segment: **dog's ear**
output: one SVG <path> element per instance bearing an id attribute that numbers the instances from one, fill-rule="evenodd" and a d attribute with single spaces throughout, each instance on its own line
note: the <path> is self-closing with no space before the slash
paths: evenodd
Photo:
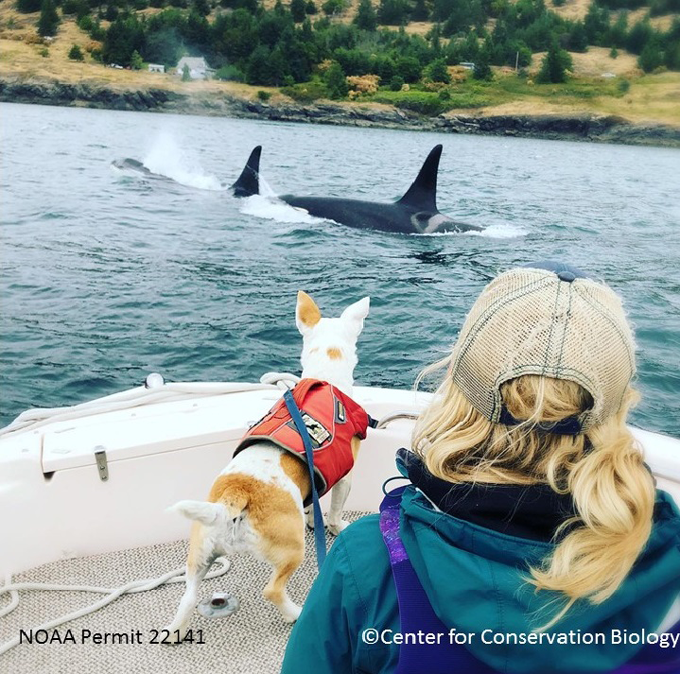
<path id="1" fill-rule="evenodd" d="M 364 297 L 364 298 L 346 308 L 342 313 L 341 318 L 350 328 L 356 337 L 362 332 L 365 317 L 368 315 L 370 306 L 370 297 Z"/>
<path id="2" fill-rule="evenodd" d="M 309 334 L 310 330 L 321 320 L 321 313 L 318 307 L 312 298 L 303 291 L 299 291 L 297 296 L 296 317 L 296 324 L 300 332 L 303 336 Z"/>

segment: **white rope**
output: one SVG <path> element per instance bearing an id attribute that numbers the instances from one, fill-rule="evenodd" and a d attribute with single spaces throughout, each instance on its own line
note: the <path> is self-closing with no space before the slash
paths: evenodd
<path id="1" fill-rule="evenodd" d="M 23 430 L 35 430 L 51 423 L 58 423 L 94 415 L 108 413 L 152 404 L 181 401 L 197 397 L 214 396 L 257 390 L 266 390 L 274 388 L 286 389 L 286 382 L 296 383 L 300 379 L 291 373 L 270 372 L 261 377 L 261 383 L 239 383 L 185 382 L 167 383 L 160 386 L 148 388 L 140 387 L 123 391 L 73 406 L 41 409 L 31 409 L 22 413 L 11 423 L 0 430 L 0 437 Z"/>
<path id="2" fill-rule="evenodd" d="M 53 629 L 65 623 L 90 614 L 111 603 L 124 594 L 128 594 L 150 590 L 166 583 L 185 582 L 184 568 L 180 568 L 153 579 L 147 579 L 132 581 L 121 587 L 113 589 L 93 586 L 61 585 L 34 583 L 11 583 L 11 577 L 7 577 L 8 583 L 0 589 L 0 596 L 5 593 L 9 593 L 11 598 L 10 604 L 0 611 L 0 618 L 4 617 L 13 611 L 19 605 L 19 592 L 28 590 L 82 592 L 90 592 L 106 594 L 107 596 L 88 606 L 42 624 L 32 631 Z M 215 560 L 219 565 L 217 569 L 210 571 L 204 579 L 211 579 L 224 575 L 229 569 L 231 565 L 230 561 L 221 557 Z M 0 644 L 0 656 L 21 643 L 18 636 L 3 644 Z"/>

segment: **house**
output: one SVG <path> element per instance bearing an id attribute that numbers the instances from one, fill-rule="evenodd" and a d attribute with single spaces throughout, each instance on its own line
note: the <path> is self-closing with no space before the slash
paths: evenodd
<path id="1" fill-rule="evenodd" d="M 165 66 L 161 64 L 148 63 L 148 71 L 150 72 L 165 73 Z"/>
<path id="2" fill-rule="evenodd" d="M 216 71 L 210 68 L 203 57 L 188 57 L 186 56 L 181 58 L 177 65 L 176 72 L 178 76 L 182 77 L 184 73 L 185 67 L 188 68 L 190 78 L 193 80 L 201 80 L 210 79 Z"/>

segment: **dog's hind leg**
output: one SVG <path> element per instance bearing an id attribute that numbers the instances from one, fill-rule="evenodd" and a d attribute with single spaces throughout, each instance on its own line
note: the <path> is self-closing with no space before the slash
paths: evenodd
<path id="1" fill-rule="evenodd" d="M 215 557 L 214 544 L 210 537 L 206 535 L 206 527 L 199 522 L 195 522 L 192 527 L 188 556 L 186 566 L 186 580 L 185 591 L 173 620 L 165 629 L 170 632 L 169 641 L 174 644 L 181 642 L 186 636 L 192 613 L 198 602 L 198 593 L 200 584 L 207 573 Z"/>
<path id="2" fill-rule="evenodd" d="M 331 505 L 328 513 L 327 522 L 327 527 L 330 533 L 336 536 L 350 524 L 342 519 L 343 509 L 351 488 L 351 480 L 352 482 L 351 472 L 335 484 L 331 493 Z"/>
<path id="3" fill-rule="evenodd" d="M 333 486 L 331 496 L 331 504 L 328 515 L 327 522 L 328 529 L 333 535 L 337 535 L 349 525 L 349 522 L 342 519 L 342 516 L 345 504 L 351 489 L 352 473 L 350 472 Z M 360 444 L 360 440 L 358 436 L 354 436 L 351 441 L 352 452 L 355 462 L 357 456 Z"/>
<path id="4" fill-rule="evenodd" d="M 272 567 L 272 574 L 269 581 L 263 591 L 263 596 L 277 607 L 286 622 L 294 622 L 299 616 L 301 608 L 290 599 L 286 589 L 287 582 L 303 561 L 305 552 L 304 539 L 304 529 L 300 511 L 292 510 L 286 513 L 279 513 L 277 517 L 271 519 L 262 527 L 258 527 L 261 538 L 260 551 Z"/>

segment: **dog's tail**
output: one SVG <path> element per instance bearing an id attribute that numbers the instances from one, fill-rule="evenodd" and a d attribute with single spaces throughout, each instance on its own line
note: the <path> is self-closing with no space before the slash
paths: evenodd
<path id="1" fill-rule="evenodd" d="M 228 519 L 233 521 L 240 516 L 247 506 L 247 499 L 244 497 L 229 498 L 226 502 L 215 502 L 187 500 L 183 500 L 170 507 L 168 511 L 177 512 L 192 520 L 199 522 L 206 526 L 212 526 Z"/>

